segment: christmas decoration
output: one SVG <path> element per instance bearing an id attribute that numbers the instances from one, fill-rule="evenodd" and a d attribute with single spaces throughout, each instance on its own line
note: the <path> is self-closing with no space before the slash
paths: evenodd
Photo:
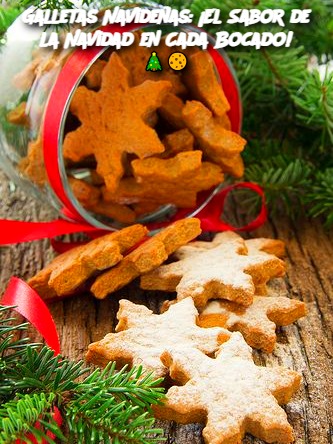
<path id="1" fill-rule="evenodd" d="M 152 52 L 151 56 L 148 62 L 146 67 L 146 71 L 162 71 L 162 67 L 159 59 L 156 52 Z"/>
<path id="2" fill-rule="evenodd" d="M 73 362 L 63 357 L 55 356 L 52 349 L 29 342 L 28 338 L 22 339 L 15 338 L 27 329 L 28 324 L 14 324 L 15 318 L 10 316 L 10 307 L 0 306 L 0 443 L 10 444 L 19 439 L 21 443 L 30 442 L 34 438 L 40 443 L 42 439 L 49 443 L 62 442 L 102 442 L 143 444 L 158 442 L 163 431 L 153 428 L 154 420 L 149 412 L 151 404 L 159 403 L 163 396 L 163 390 L 158 386 L 162 380 L 154 380 L 150 374 L 143 375 L 140 366 L 128 372 L 124 369 L 116 372 L 114 364 L 109 365 L 103 370 L 93 370 L 84 366 L 82 362 Z"/>

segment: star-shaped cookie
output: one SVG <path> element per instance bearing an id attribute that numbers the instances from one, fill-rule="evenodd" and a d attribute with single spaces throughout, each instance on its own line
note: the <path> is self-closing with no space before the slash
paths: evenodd
<path id="1" fill-rule="evenodd" d="M 141 365 L 147 370 L 154 373 L 156 377 L 165 377 L 169 371 L 160 360 L 161 354 L 169 347 L 185 347 L 189 349 L 197 349 L 207 354 L 211 354 L 215 352 L 221 343 L 228 339 L 231 333 L 220 327 L 205 329 L 197 326 L 196 321 L 198 313 L 191 298 L 187 298 L 180 303 L 175 305 L 167 312 L 161 315 L 157 315 L 143 305 L 138 305 L 126 300 L 121 300 L 119 311 L 117 315 L 119 322 L 116 328 L 116 333 L 110 333 L 103 339 L 90 345 L 86 357 L 88 361 L 98 365 L 105 365 L 110 361 L 116 361 L 120 365 L 128 364 L 135 365 Z"/>
<path id="2" fill-rule="evenodd" d="M 201 311 L 206 305 L 209 299 L 227 299 L 247 306 L 251 304 L 257 287 L 263 293 L 267 280 L 284 275 L 285 271 L 285 263 L 276 256 L 254 248 L 249 252 L 244 239 L 232 232 L 224 232 L 214 239 L 212 245 L 202 246 L 202 242 L 187 245 L 176 251 L 175 255 L 178 261 L 162 266 L 151 272 L 141 277 L 141 288 L 149 290 L 176 291 L 178 301 L 190 296 L 194 299 L 196 307 Z"/>
<path id="3" fill-rule="evenodd" d="M 166 401 L 164 405 L 154 407 L 155 416 L 162 419 L 172 420 L 182 423 L 202 422 L 206 424 L 202 434 L 206 444 L 239 444 L 246 432 L 268 442 L 285 444 L 293 442 L 293 433 L 292 428 L 288 422 L 286 412 L 278 405 L 287 403 L 300 385 L 301 377 L 297 372 L 281 367 L 269 368 L 256 366 L 252 359 L 251 349 L 246 343 L 240 333 L 233 333 L 229 341 L 220 346 L 215 360 L 206 356 L 196 349 L 185 350 L 171 348 L 162 354 L 161 359 L 164 365 L 170 368 L 170 377 L 184 386 L 173 386 L 167 391 Z"/>
<path id="4" fill-rule="evenodd" d="M 229 301 L 210 301 L 199 316 L 199 325 L 206 327 L 220 326 L 226 328 L 231 331 L 238 331 L 242 333 L 247 343 L 252 347 L 263 350 L 269 353 L 273 351 L 276 343 L 276 326 L 287 326 L 306 314 L 306 307 L 304 303 L 300 301 L 286 297 L 278 296 L 255 296 L 253 303 L 247 307 L 242 306 Z"/>
<path id="5" fill-rule="evenodd" d="M 109 190 L 115 190 L 124 172 L 123 159 L 126 153 L 136 154 L 140 159 L 164 151 L 164 147 L 157 134 L 147 123 L 151 115 L 161 104 L 171 85 L 168 81 L 147 81 L 135 87 L 129 87 L 129 73 L 122 63 L 120 57 L 114 51 L 102 73 L 102 85 L 98 92 L 93 91 L 84 86 L 80 86 L 76 91 L 71 104 L 71 112 L 78 117 L 81 123 L 80 127 L 66 135 L 63 148 L 64 157 L 75 162 L 93 154 L 97 162 L 97 171 L 104 179 L 106 186 Z"/>

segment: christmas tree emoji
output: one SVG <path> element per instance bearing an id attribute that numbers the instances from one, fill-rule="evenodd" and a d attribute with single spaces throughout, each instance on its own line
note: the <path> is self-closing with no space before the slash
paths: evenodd
<path id="1" fill-rule="evenodd" d="M 150 57 L 146 67 L 146 71 L 161 71 L 162 69 L 159 58 L 158 57 L 156 53 L 157 52 L 152 52 L 151 57 Z"/>

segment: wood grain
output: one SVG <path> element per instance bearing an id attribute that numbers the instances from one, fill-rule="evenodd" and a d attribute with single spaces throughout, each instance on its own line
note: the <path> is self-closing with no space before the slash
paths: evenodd
<path id="1" fill-rule="evenodd" d="M 288 273 L 285 280 L 277 284 L 292 297 L 306 301 L 309 314 L 294 325 L 279 329 L 277 347 L 272 355 L 254 352 L 256 363 L 267 366 L 284 365 L 302 372 L 303 382 L 301 390 L 286 407 L 288 417 L 295 430 L 296 444 L 333 444 L 333 260 L 333 232 L 325 232 L 319 222 L 307 221 L 291 222 L 286 219 L 277 218 L 250 236 L 277 237 L 287 242 L 288 264 Z M 61 338 L 62 353 L 74 359 L 82 359 L 89 343 L 98 340 L 114 328 L 119 298 L 128 298 L 135 302 L 144 303 L 156 312 L 167 295 L 150 292 L 142 292 L 135 283 L 107 300 L 98 301 L 87 295 L 55 303 L 50 306 Z M 47 239 L 30 243 L 0 247 L 1 292 L 5 289 L 10 277 L 16 275 L 24 279 L 31 276 L 49 262 L 54 254 Z M 2 198 L 0 213 L 1 218 L 35 221 L 49 220 L 56 216 L 51 209 L 40 206 L 35 200 L 24 195 L 20 190 L 14 189 L 0 171 L 0 191 Z M 201 432 L 202 426 L 193 424 L 178 427 L 175 423 L 159 422 L 165 428 L 166 444 L 202 444 Z M 258 443 L 262 442 L 247 436 L 242 443 Z M 31 329 L 31 335 L 36 336 Z"/>

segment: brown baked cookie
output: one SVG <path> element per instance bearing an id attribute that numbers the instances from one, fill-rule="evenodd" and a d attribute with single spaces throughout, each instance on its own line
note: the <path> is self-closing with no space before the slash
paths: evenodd
<path id="1" fill-rule="evenodd" d="M 192 98 L 201 102 L 212 112 L 215 117 L 226 118 L 226 114 L 230 109 L 230 105 L 218 80 L 212 58 L 207 51 L 199 51 L 189 57 L 187 69 L 184 71 L 183 78 L 186 85 L 190 91 Z"/>
<path id="2" fill-rule="evenodd" d="M 88 88 L 93 89 L 99 89 L 101 85 L 102 81 L 102 73 L 107 63 L 105 60 L 97 59 L 94 63 L 90 68 L 86 74 L 85 77 L 86 84 Z"/>
<path id="3" fill-rule="evenodd" d="M 45 299 L 50 299 L 59 296 L 67 296 L 72 294 L 79 288 L 96 272 L 104 270 L 115 265 L 123 258 L 123 254 L 145 237 L 148 231 L 146 228 L 138 224 L 112 233 L 93 240 L 84 245 L 72 249 L 58 256 L 46 267 L 29 280 L 28 284 L 33 288 Z"/>
<path id="4" fill-rule="evenodd" d="M 70 177 L 68 181 L 73 193 L 80 203 L 86 210 L 91 211 L 97 214 L 105 216 L 109 218 L 125 224 L 129 224 L 134 222 L 136 218 L 136 213 L 127 206 L 104 201 L 102 197 L 100 188 L 86 182 L 82 180 Z"/>
<path id="5" fill-rule="evenodd" d="M 221 328 L 202 329 L 196 325 L 197 313 L 192 299 L 189 298 L 172 307 L 168 312 L 161 315 L 157 315 L 143 305 L 136 305 L 126 300 L 120 300 L 120 307 L 117 317 L 119 322 L 116 328 L 116 333 L 110 333 L 103 339 L 90 345 L 86 357 L 87 361 L 104 367 L 110 361 L 116 361 L 120 367 L 126 364 L 143 366 L 146 371 L 153 372 L 156 377 L 165 377 L 169 370 L 161 363 L 160 356 L 168 347 L 184 347 L 198 349 L 204 353 L 211 354 L 215 352 L 220 344 L 229 338 L 230 332 Z"/>
<path id="6" fill-rule="evenodd" d="M 269 296 L 255 296 L 252 305 L 246 307 L 227 301 L 209 301 L 207 305 L 201 313 L 199 319 L 199 325 L 203 327 L 209 327 L 218 326 L 223 327 L 231 331 L 240 331 L 248 344 L 252 347 L 271 353 L 274 349 L 276 342 L 276 326 L 285 326 L 294 322 L 298 319 L 306 315 L 306 306 L 303 302 L 285 297 Z"/>
<path id="7" fill-rule="evenodd" d="M 237 177 L 242 177 L 244 169 L 243 162 L 240 154 L 244 149 L 246 142 L 241 136 L 234 132 L 227 130 L 215 120 L 211 111 L 200 102 L 196 101 L 187 101 L 182 110 L 182 117 L 188 129 L 192 132 L 204 153 L 211 161 L 221 166 L 223 171 Z"/>
<path id="8" fill-rule="evenodd" d="M 11 110 L 7 115 L 7 120 L 8 122 L 13 124 L 18 125 L 29 127 L 30 122 L 29 121 L 29 117 L 26 111 L 27 103 L 25 102 L 21 102 L 21 103 Z"/>
<path id="9" fill-rule="evenodd" d="M 37 139 L 28 143 L 28 149 L 27 156 L 21 159 L 19 166 L 19 170 L 30 178 L 32 182 L 41 187 L 44 186 L 47 181 L 47 176 L 44 163 L 43 148 L 43 143 L 41 134 L 39 134 Z"/>
<path id="10" fill-rule="evenodd" d="M 192 151 L 194 147 L 194 137 L 187 128 L 179 130 L 165 136 L 162 141 L 165 147 L 165 152 L 157 156 L 160 158 L 169 158 L 178 154 L 182 152 Z"/>
<path id="11" fill-rule="evenodd" d="M 91 292 L 99 299 L 103 299 L 109 294 L 123 287 L 142 274 L 152 271 L 163 263 L 172 253 L 198 236 L 201 233 L 200 220 L 193 218 L 178 220 L 156 234 L 131 252 L 115 267 L 98 276 L 91 288 Z"/>
<path id="12" fill-rule="evenodd" d="M 148 290 L 176 291 L 178 300 L 191 296 L 199 310 L 202 310 L 210 299 L 227 299 L 246 306 L 251 304 L 257 288 L 262 292 L 265 288 L 266 282 L 275 277 L 283 276 L 285 272 L 285 263 L 275 256 L 264 252 L 256 250 L 254 254 L 248 253 L 245 241 L 238 234 L 231 232 L 225 232 L 218 235 L 218 242 L 214 239 L 213 246 L 198 247 L 198 243 L 190 244 L 179 249 L 175 254 L 178 261 L 162 266 L 153 271 L 141 277 L 141 288 Z"/>
<path id="13" fill-rule="evenodd" d="M 108 218 L 114 220 L 123 224 L 130 224 L 134 222 L 136 218 L 136 212 L 127 206 L 115 203 L 107 202 L 102 199 L 101 198 L 98 202 L 90 206 L 85 208 L 95 213 Z"/>
<path id="14" fill-rule="evenodd" d="M 233 333 L 230 339 L 219 347 L 215 360 L 205 355 L 200 350 L 172 348 L 162 354 L 161 359 L 163 364 L 170 369 L 170 377 L 183 386 L 173 386 L 167 392 L 165 404 L 152 407 L 156 417 L 181 423 L 190 423 L 199 422 L 205 424 L 203 435 L 206 444 L 240 444 L 246 432 L 267 442 L 285 444 L 291 443 L 294 439 L 292 428 L 288 422 L 286 413 L 278 404 L 286 404 L 298 389 L 301 381 L 301 375 L 294 371 L 281 367 L 269 368 L 256 366 L 253 361 L 251 348 L 247 345 L 240 333 Z"/>
<path id="15" fill-rule="evenodd" d="M 171 88 L 171 84 L 166 81 L 147 81 L 140 85 L 133 87 L 129 87 L 129 73 L 123 64 L 118 54 L 114 51 L 102 72 L 102 86 L 98 92 L 93 91 L 84 86 L 80 86 L 76 91 L 70 106 L 72 113 L 81 121 L 81 126 L 65 136 L 63 147 L 64 158 L 77 162 L 90 155 L 94 155 L 97 162 L 97 171 L 103 178 L 108 189 L 114 191 L 117 187 L 124 173 L 123 159 L 126 153 L 132 153 L 142 158 L 163 152 L 164 147 L 157 134 L 147 123 L 153 112 L 161 105 L 164 97 Z"/>
<path id="16" fill-rule="evenodd" d="M 182 112 L 184 107 L 184 103 L 175 93 L 169 92 L 165 97 L 158 110 L 159 113 L 163 119 L 176 129 L 181 129 L 186 126 L 183 119 Z"/>
<path id="17" fill-rule="evenodd" d="M 263 252 L 274 255 L 280 258 L 285 258 L 285 243 L 279 239 L 261 238 L 255 238 L 253 239 L 245 239 L 245 246 L 246 254 L 255 254 L 259 252 Z M 217 233 L 211 242 L 203 241 L 195 241 L 191 242 L 191 247 L 197 247 L 199 248 L 210 249 L 221 244 L 224 240 L 224 233 Z"/>
<path id="18" fill-rule="evenodd" d="M 201 162 L 202 152 L 197 150 L 195 151 L 182 152 L 169 159 L 151 158 L 134 160 L 132 164 L 134 179 L 130 177 L 122 180 L 114 193 L 109 191 L 103 186 L 103 196 L 105 200 L 122 204 L 132 204 L 142 202 L 153 202 L 160 205 L 165 204 L 173 204 L 180 208 L 191 208 L 196 205 L 197 195 L 199 191 L 208 190 L 222 182 L 224 177 L 219 166 L 209 162 Z"/>

